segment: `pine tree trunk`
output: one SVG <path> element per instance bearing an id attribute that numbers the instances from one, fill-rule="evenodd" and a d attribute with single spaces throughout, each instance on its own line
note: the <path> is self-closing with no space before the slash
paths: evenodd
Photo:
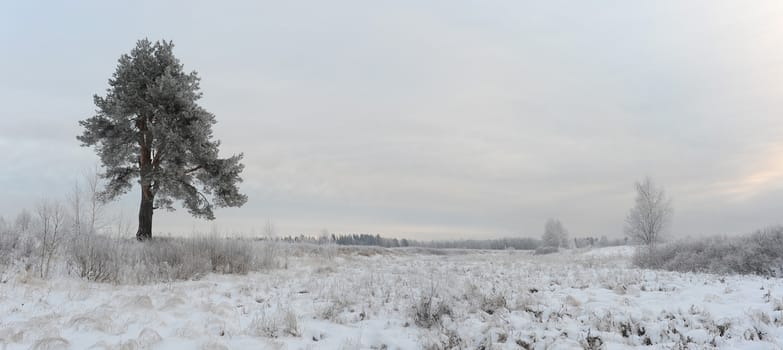
<path id="1" fill-rule="evenodd" d="M 150 195 L 148 187 L 147 189 L 142 189 L 142 194 L 139 212 L 139 222 L 136 237 L 139 241 L 144 241 L 152 238 L 152 230 L 153 206 L 153 200 Z"/>
<path id="2" fill-rule="evenodd" d="M 140 170 L 141 200 L 139 212 L 139 224 L 136 237 L 139 241 L 144 241 L 152 238 L 152 220 L 154 208 L 153 203 L 154 196 L 152 192 L 151 180 L 150 177 L 152 169 L 151 149 L 152 135 L 147 127 L 146 118 L 139 120 L 140 139 L 139 142 L 140 147 L 139 166 Z"/>

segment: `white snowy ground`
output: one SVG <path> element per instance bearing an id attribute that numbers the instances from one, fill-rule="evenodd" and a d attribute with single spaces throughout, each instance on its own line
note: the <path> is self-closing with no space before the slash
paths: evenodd
<path id="1" fill-rule="evenodd" d="M 608 349 L 641 348 L 650 343 L 657 349 L 684 348 L 783 349 L 783 280 L 746 276 L 722 276 L 635 270 L 629 267 L 630 248 L 622 247 L 539 256 L 519 251 L 455 251 L 437 254 L 424 250 L 351 249 L 334 254 L 294 254 L 287 258 L 287 268 L 244 276 L 210 275 L 201 280 L 142 286 L 118 286 L 85 282 L 67 276 L 44 281 L 20 275 L 0 285 L 0 349 L 423 349 L 455 348 L 474 349 L 579 349 L 589 347 Z"/>

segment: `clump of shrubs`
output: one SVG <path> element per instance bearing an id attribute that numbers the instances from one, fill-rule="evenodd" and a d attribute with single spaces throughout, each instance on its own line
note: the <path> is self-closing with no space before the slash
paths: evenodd
<path id="1" fill-rule="evenodd" d="M 783 277 L 783 226 L 777 226 L 757 231 L 747 236 L 715 238 L 700 240 L 692 240 L 675 242 L 651 248 L 647 247 L 640 248 L 633 257 L 634 264 L 639 267 L 684 272 L 700 272 L 722 274 L 747 274 L 776 277 Z"/>
<path id="2" fill-rule="evenodd" d="M 413 316 L 414 322 L 417 326 L 428 329 L 436 325 L 440 324 L 445 316 L 451 317 L 453 314 L 452 308 L 442 300 L 433 294 L 426 295 L 422 295 L 418 301 L 413 306 Z"/>
<path id="3" fill-rule="evenodd" d="M 141 284 L 179 280 L 190 280 L 197 279 L 210 272 L 226 274 L 245 274 L 251 271 L 269 267 L 270 259 L 266 256 L 273 253 L 265 246 L 270 243 L 235 239 L 224 239 L 215 237 L 187 238 L 156 238 L 147 242 L 137 242 L 133 240 L 112 238 L 99 235 L 82 235 L 71 240 L 68 246 L 66 260 L 70 271 L 83 278 L 91 281 L 120 284 L 125 283 Z"/>
<path id="4" fill-rule="evenodd" d="M 96 282 L 113 282 L 118 283 L 123 260 L 121 256 L 124 252 L 120 250 L 113 240 L 108 237 L 90 234 L 75 238 L 68 247 L 68 261 L 69 269 L 75 272 L 79 277 Z"/>
<path id="5" fill-rule="evenodd" d="M 31 237 L 20 234 L 12 230 L 3 230 L 0 234 L 0 266 L 11 266 L 15 261 L 26 260 L 34 254 L 35 244 L 34 240 Z"/>

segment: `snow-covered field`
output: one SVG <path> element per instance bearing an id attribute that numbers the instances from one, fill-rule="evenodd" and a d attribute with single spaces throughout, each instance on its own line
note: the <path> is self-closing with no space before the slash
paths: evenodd
<path id="1" fill-rule="evenodd" d="M 621 247 L 535 256 L 523 251 L 437 251 L 413 249 L 341 249 L 319 254 L 290 252 L 285 268 L 246 275 L 209 275 L 201 280 L 139 286 L 120 286 L 87 282 L 65 276 L 43 281 L 24 274 L 8 277 L 0 286 L 0 349 L 461 349 L 628 349 L 652 344 L 654 348 L 783 349 L 783 284 L 781 280 L 747 276 L 722 276 L 635 270 L 629 267 L 631 248 Z"/>

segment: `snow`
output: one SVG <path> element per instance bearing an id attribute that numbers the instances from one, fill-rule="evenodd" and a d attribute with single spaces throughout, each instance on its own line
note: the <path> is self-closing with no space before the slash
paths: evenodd
<path id="1" fill-rule="evenodd" d="M 460 251 L 449 254 L 427 254 L 425 250 L 342 249 L 336 254 L 288 256 L 288 268 L 244 275 L 209 275 L 200 280 L 137 286 L 119 286 L 87 282 L 65 275 L 43 281 L 21 272 L 0 285 L 0 349 L 409 349 L 458 347 L 496 349 L 582 349 L 592 344 L 607 349 L 668 348 L 783 349 L 783 280 L 751 276 L 723 276 L 632 269 L 630 263 L 631 247 L 613 247 L 593 250 L 575 250 L 537 257 L 525 251 Z M 437 314 L 430 329 L 416 323 L 415 309 Z"/>

